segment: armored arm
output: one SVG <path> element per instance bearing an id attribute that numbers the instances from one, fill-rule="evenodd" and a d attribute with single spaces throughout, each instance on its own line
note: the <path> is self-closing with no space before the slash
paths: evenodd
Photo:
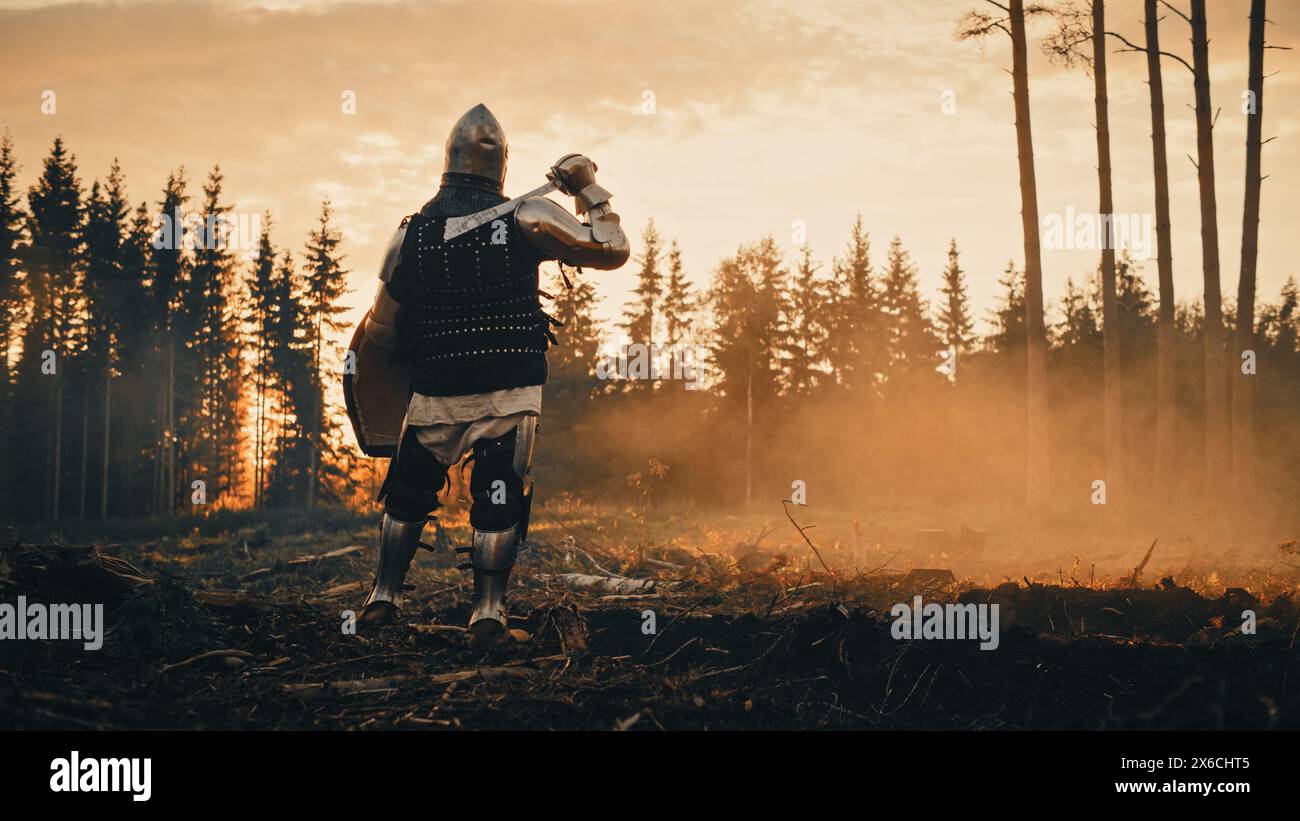
<path id="1" fill-rule="evenodd" d="M 571 265 L 607 270 L 618 268 L 628 260 L 630 250 L 627 238 L 620 225 L 620 219 L 609 204 L 610 193 L 594 182 L 595 164 L 582 155 L 572 154 L 561 159 L 551 171 L 551 179 L 556 182 L 562 192 L 574 197 L 578 213 L 588 216 L 589 224 L 581 223 L 553 201 L 541 196 L 525 200 L 516 211 L 516 221 L 526 238 L 545 258 L 558 260 Z"/>
<path id="2" fill-rule="evenodd" d="M 400 252 L 406 235 L 406 224 L 405 219 L 388 242 L 380 272 L 380 284 L 371 307 L 363 321 L 366 325 L 365 333 L 366 339 L 384 348 L 391 347 L 396 337 L 396 317 L 400 304 L 389 292 L 389 285 L 400 258 Z"/>

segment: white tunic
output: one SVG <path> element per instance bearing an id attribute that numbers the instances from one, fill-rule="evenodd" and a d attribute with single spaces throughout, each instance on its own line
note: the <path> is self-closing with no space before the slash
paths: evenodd
<path id="1" fill-rule="evenodd" d="M 445 465 L 457 464 L 477 439 L 501 437 L 507 434 L 527 415 L 540 415 L 542 386 L 528 386 L 477 394 L 441 397 L 434 397 L 416 393 L 411 396 L 404 425 L 414 428 L 418 442 Z"/>

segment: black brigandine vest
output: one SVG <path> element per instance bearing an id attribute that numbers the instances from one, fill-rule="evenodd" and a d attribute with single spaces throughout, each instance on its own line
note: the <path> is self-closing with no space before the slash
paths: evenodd
<path id="1" fill-rule="evenodd" d="M 442 238 L 447 218 L 474 213 L 506 201 L 498 192 L 444 182 L 437 195 L 409 219 L 399 263 L 388 287 L 401 306 L 398 316 L 398 358 L 412 364 L 412 390 L 429 396 L 456 396 L 544 384 L 548 376 L 545 352 L 552 337 L 538 298 L 538 269 L 542 258 L 522 236 L 512 213 L 445 242 Z"/>

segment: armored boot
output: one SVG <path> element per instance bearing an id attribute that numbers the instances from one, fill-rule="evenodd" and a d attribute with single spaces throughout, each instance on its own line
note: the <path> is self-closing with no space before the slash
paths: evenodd
<path id="1" fill-rule="evenodd" d="M 489 649 L 506 634 L 507 616 L 504 605 L 511 570 L 518 554 L 519 526 L 515 525 L 504 531 L 474 531 L 473 542 L 470 552 L 470 565 L 473 571 L 474 601 L 469 623 L 469 643 L 472 649 Z"/>
<path id="2" fill-rule="evenodd" d="M 374 584 L 358 620 L 365 625 L 386 625 L 395 623 L 400 603 L 403 583 L 411 561 L 420 544 L 420 537 L 427 520 L 423 519 L 417 522 L 402 522 L 386 512 L 382 524 L 379 566 Z"/>

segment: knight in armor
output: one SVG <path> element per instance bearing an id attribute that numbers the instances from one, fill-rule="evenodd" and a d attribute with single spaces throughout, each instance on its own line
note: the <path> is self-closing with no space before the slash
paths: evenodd
<path id="1" fill-rule="evenodd" d="M 397 620 L 403 582 L 451 466 L 467 456 L 472 461 L 469 566 L 473 575 L 473 604 L 468 626 L 471 647 L 490 648 L 505 634 L 507 584 L 527 528 L 532 492 L 530 464 L 547 373 L 546 350 L 555 340 L 539 300 L 539 265 L 548 259 L 591 269 L 618 269 L 629 257 L 629 243 L 609 202 L 611 194 L 595 182 L 596 165 L 584 155 L 567 154 L 556 163 L 548 176 L 561 193 L 573 197 L 581 222 L 546 196 L 530 196 L 502 215 L 455 237 L 443 239 L 447 221 L 502 205 L 507 158 L 506 136 L 494 115 L 481 103 L 463 115 L 449 132 L 440 189 L 419 211 L 405 218 L 389 240 L 380 272 L 381 285 L 358 333 L 409 369 L 411 393 L 379 499 L 384 503 L 378 571 L 360 618 L 363 624 L 391 624 Z"/>

